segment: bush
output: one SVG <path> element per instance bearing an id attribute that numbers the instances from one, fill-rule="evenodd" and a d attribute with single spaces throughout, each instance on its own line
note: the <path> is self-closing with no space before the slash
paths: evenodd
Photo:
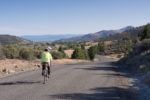
<path id="1" fill-rule="evenodd" d="M 60 52 L 64 52 L 64 49 L 61 45 L 58 50 Z"/>
<path id="2" fill-rule="evenodd" d="M 1 45 L 0 47 L 0 60 L 4 59 L 5 57 L 5 56 Z"/>
<path id="3" fill-rule="evenodd" d="M 85 49 L 85 44 L 81 44 L 81 48 L 84 49 Z"/>
<path id="4" fill-rule="evenodd" d="M 144 31 L 140 34 L 138 36 L 141 40 L 148 39 L 150 38 L 150 24 L 148 24 L 144 27 Z"/>
<path id="5" fill-rule="evenodd" d="M 88 54 L 90 58 L 90 60 L 94 60 L 96 54 L 98 50 L 98 47 L 97 46 L 93 46 L 88 49 Z"/>
<path id="6" fill-rule="evenodd" d="M 35 59 L 34 53 L 33 49 L 29 48 L 22 48 L 19 53 L 19 56 L 20 58 L 28 60 Z"/>
<path id="7" fill-rule="evenodd" d="M 29 47 L 23 47 L 16 45 L 3 45 L 5 46 L 0 46 L 0 59 L 8 58 L 11 59 L 17 59 L 15 58 L 20 59 L 24 59 L 29 60 L 33 59 L 38 58 L 40 59 L 41 57 L 42 51 L 37 49 L 27 48 Z"/>
<path id="8" fill-rule="evenodd" d="M 98 47 L 98 51 L 99 53 L 103 53 L 104 55 L 106 47 L 104 43 L 105 42 L 99 42 Z"/>
<path id="9" fill-rule="evenodd" d="M 72 59 L 89 59 L 89 57 L 87 51 L 82 49 L 78 47 L 76 48 L 75 49 L 72 55 Z"/>
<path id="10" fill-rule="evenodd" d="M 42 55 L 42 51 L 40 50 L 34 50 L 34 56 L 39 59 L 40 59 Z"/>
<path id="11" fill-rule="evenodd" d="M 134 51 L 134 54 L 139 54 L 146 51 L 150 50 L 150 40 L 145 40 L 141 42 L 142 43 L 137 44 L 133 51 Z"/>
<path id="12" fill-rule="evenodd" d="M 85 57 L 86 60 L 89 60 L 90 58 L 88 52 L 85 50 L 83 50 Z"/>
<path id="13" fill-rule="evenodd" d="M 18 58 L 19 56 L 19 47 L 14 45 L 8 45 L 4 47 L 3 51 L 6 57 L 6 58 L 15 59 L 13 58 Z"/>
<path id="14" fill-rule="evenodd" d="M 50 53 L 53 55 L 51 56 L 55 59 L 58 59 L 67 58 L 66 54 L 62 52 L 58 52 L 54 51 Z"/>

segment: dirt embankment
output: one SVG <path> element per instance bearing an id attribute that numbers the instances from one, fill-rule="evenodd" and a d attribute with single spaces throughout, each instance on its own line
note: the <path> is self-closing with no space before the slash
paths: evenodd
<path id="1" fill-rule="evenodd" d="M 22 60 L 14 59 L 7 59 L 3 60 L 0 60 L 0 76 L 3 75 L 10 74 L 18 72 L 32 69 L 39 68 L 41 67 L 41 60 L 38 59 L 33 61 Z M 71 64 L 83 62 L 88 62 L 84 60 L 80 60 L 66 59 L 57 59 L 59 60 L 55 60 L 53 61 L 53 65 L 66 64 Z"/>
<path id="2" fill-rule="evenodd" d="M 116 61 L 118 61 L 125 56 L 123 55 L 125 54 L 112 54 L 110 55 L 106 55 L 105 57 L 113 59 Z"/>

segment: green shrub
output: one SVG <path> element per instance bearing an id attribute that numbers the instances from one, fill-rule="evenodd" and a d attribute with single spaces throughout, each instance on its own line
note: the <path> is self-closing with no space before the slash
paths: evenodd
<path id="1" fill-rule="evenodd" d="M 81 44 L 81 48 L 84 49 L 85 49 L 85 44 Z"/>
<path id="2" fill-rule="evenodd" d="M 150 40 L 145 40 L 140 43 L 138 43 L 134 49 L 134 54 L 140 54 L 149 50 L 150 50 Z"/>
<path id="3" fill-rule="evenodd" d="M 96 54 L 98 50 L 98 47 L 97 46 L 93 46 L 88 49 L 88 54 L 90 58 L 90 60 L 94 60 Z"/>
<path id="4" fill-rule="evenodd" d="M 58 50 L 60 52 L 64 52 L 64 49 L 61 45 Z"/>
<path id="5" fill-rule="evenodd" d="M 19 47 L 14 45 L 8 45 L 4 47 L 3 51 L 6 57 L 6 58 L 15 59 L 13 58 L 18 58 L 19 56 Z"/>
<path id="6" fill-rule="evenodd" d="M 150 39 L 150 24 L 147 24 L 144 29 L 144 31 L 140 34 L 138 36 L 141 40 L 148 39 Z"/>
<path id="7" fill-rule="evenodd" d="M 0 46 L 0 60 L 4 59 L 5 58 L 5 54 L 4 54 L 2 46 Z"/>
<path id="8" fill-rule="evenodd" d="M 104 43 L 105 42 L 99 42 L 98 47 L 98 52 L 101 53 L 105 53 L 106 47 Z"/>
<path id="9" fill-rule="evenodd" d="M 19 51 L 19 56 L 20 58 L 28 60 L 35 59 L 34 53 L 33 49 L 29 48 L 21 48 L 20 53 Z"/>
<path id="10" fill-rule="evenodd" d="M 66 54 L 62 52 L 58 52 L 55 51 L 51 52 L 53 59 L 59 59 L 66 58 Z"/>
<path id="11" fill-rule="evenodd" d="M 78 47 L 76 48 L 75 49 L 72 55 L 72 59 L 89 59 L 89 57 L 87 51 L 82 49 Z"/>
<path id="12" fill-rule="evenodd" d="M 34 50 L 34 56 L 39 59 L 41 58 L 42 52 L 41 50 Z"/>
<path id="13" fill-rule="evenodd" d="M 83 50 L 85 57 L 86 60 L 90 60 L 90 58 L 88 52 L 89 51 Z"/>
<path id="14" fill-rule="evenodd" d="M 42 52 L 41 50 L 29 48 L 24 46 L 24 47 L 17 45 L 2 45 L 4 46 L 0 46 L 0 59 L 8 58 L 11 59 L 17 59 L 15 58 L 20 59 L 24 59 L 29 60 L 37 58 L 39 58 L 40 60 Z"/>

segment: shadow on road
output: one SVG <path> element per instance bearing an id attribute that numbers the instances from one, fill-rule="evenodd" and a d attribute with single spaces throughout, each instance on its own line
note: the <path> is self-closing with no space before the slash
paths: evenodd
<path id="1" fill-rule="evenodd" d="M 88 70 L 91 71 L 89 70 L 94 71 L 99 71 L 100 70 L 109 71 L 122 72 L 126 74 L 128 73 L 124 72 L 124 70 L 122 70 L 121 66 L 116 62 L 106 62 L 104 63 L 96 63 L 96 65 L 95 66 L 91 65 L 86 65 L 89 67 L 85 67 L 81 68 L 83 67 L 79 68 L 74 68 L 77 69 Z M 108 66 L 109 66 L 109 67 L 108 68 Z"/>
<path id="2" fill-rule="evenodd" d="M 108 71 L 112 70 L 113 71 L 117 69 L 114 67 L 100 67 L 102 66 L 98 67 L 92 67 L 91 65 L 91 68 L 75 68 L 77 69 L 90 70 L 98 70 L 96 71 L 100 70 L 104 70 L 107 71 L 108 69 Z"/>
<path id="3" fill-rule="evenodd" d="M 49 96 L 54 98 L 61 99 L 59 98 L 63 99 L 78 100 L 138 100 L 138 97 L 140 89 L 139 90 L 132 87 L 130 88 L 131 87 L 124 89 L 126 88 L 112 87 L 104 87 L 106 88 L 100 87 L 98 87 L 96 88 L 88 90 L 93 92 L 95 93 L 77 93 L 65 94 L 51 95 Z M 74 69 L 80 70 L 97 71 L 103 70 L 106 71 L 113 71 L 118 73 L 98 74 L 95 75 L 103 75 L 107 77 L 114 77 L 112 76 L 119 77 L 117 76 L 122 77 L 124 77 L 133 78 L 131 74 L 123 68 L 122 67 L 122 66 L 117 63 L 112 61 L 113 62 L 109 62 L 101 63 L 100 62 L 95 65 L 97 66 L 90 66 L 90 65 L 87 67 L 76 68 Z M 132 86 L 136 86 L 136 81 L 135 80 L 132 84 L 134 85 Z"/>
<path id="4" fill-rule="evenodd" d="M 0 87 L 2 84 L 3 86 L 8 85 L 28 85 L 40 83 L 40 81 L 33 82 L 23 81 L 18 81 L 14 82 L 6 82 L 0 83 Z"/>
<path id="5" fill-rule="evenodd" d="M 121 74 L 117 73 L 119 74 L 93 74 L 96 75 L 100 75 L 108 77 L 115 77 L 113 76 L 117 77 L 119 76 L 122 77 L 126 77 L 126 74 Z"/>
<path id="6" fill-rule="evenodd" d="M 53 95 L 49 95 L 50 98 L 58 99 L 62 99 L 75 100 L 137 100 L 136 95 L 137 95 L 136 93 L 134 94 L 135 96 L 133 96 L 133 93 L 131 94 L 129 89 L 118 88 L 114 87 L 109 87 L 105 88 L 98 88 L 90 89 L 89 91 L 95 92 L 93 93 L 77 93 L 63 94 Z"/>

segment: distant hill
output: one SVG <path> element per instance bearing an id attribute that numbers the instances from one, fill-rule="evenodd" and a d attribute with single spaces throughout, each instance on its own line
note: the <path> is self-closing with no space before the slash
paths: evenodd
<path id="1" fill-rule="evenodd" d="M 0 35 L 0 44 L 24 44 L 32 42 L 27 40 L 26 40 L 16 36 L 8 35 Z"/>
<path id="2" fill-rule="evenodd" d="M 61 42 L 79 42 L 88 41 L 95 40 L 100 38 L 107 37 L 107 36 L 115 34 L 124 32 L 135 28 L 131 26 L 127 26 L 127 27 L 116 30 L 103 30 L 95 33 L 91 33 L 83 36 L 74 37 L 66 39 L 62 39 L 58 41 Z"/>
<path id="3" fill-rule="evenodd" d="M 111 35 L 109 35 L 109 36 L 97 39 L 96 41 L 108 41 L 121 40 L 125 38 L 133 39 L 134 38 L 138 36 L 138 33 L 139 35 L 142 31 L 143 33 L 144 27 L 145 26 L 139 26 L 141 27 L 137 27 L 133 29 L 126 31 L 124 31 L 124 32 Z"/>
<path id="4" fill-rule="evenodd" d="M 21 36 L 21 38 L 22 38 L 33 41 L 37 42 L 46 41 L 56 41 L 57 40 L 69 38 L 77 36 L 82 36 L 78 34 L 60 34 L 58 35 L 29 35 Z"/>

